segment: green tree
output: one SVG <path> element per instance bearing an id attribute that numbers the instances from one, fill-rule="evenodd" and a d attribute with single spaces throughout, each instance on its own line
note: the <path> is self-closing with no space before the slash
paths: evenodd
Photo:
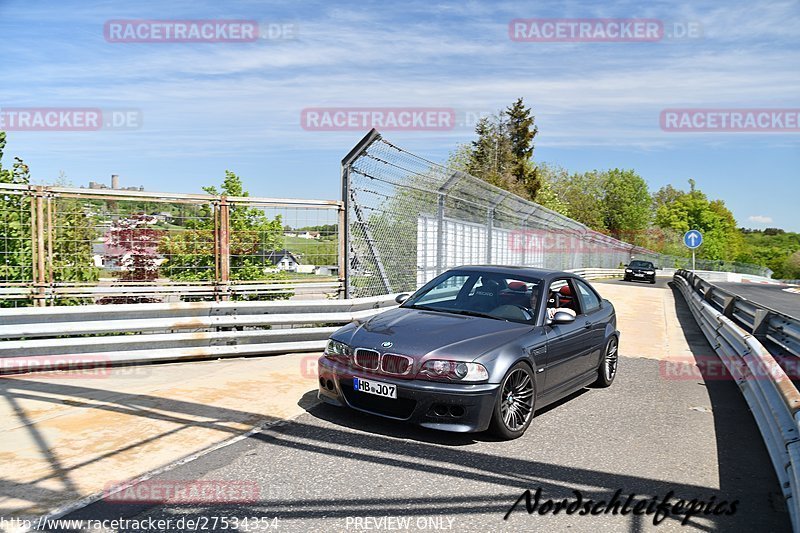
<path id="1" fill-rule="evenodd" d="M 691 229 L 699 229 L 704 235 L 704 243 L 698 250 L 698 258 L 715 260 L 734 260 L 742 250 L 742 238 L 732 214 L 721 200 L 710 201 L 704 193 L 697 189 L 695 181 L 689 179 L 690 188 L 689 192 L 679 191 L 666 191 L 657 193 L 656 198 L 675 197 L 670 201 L 666 201 L 657 207 L 655 215 L 655 222 L 658 227 L 673 230 L 677 234 L 682 234 Z"/>
<path id="2" fill-rule="evenodd" d="M 283 226 L 280 214 L 271 220 L 262 210 L 247 205 L 233 204 L 229 207 L 230 279 L 234 281 L 272 279 L 280 276 L 265 271 L 273 265 L 267 258 L 268 254 L 283 247 Z M 167 235 L 159 244 L 159 250 L 168 258 L 162 266 L 162 272 L 172 280 L 189 281 L 212 280 L 214 276 L 214 224 L 211 208 L 207 205 L 197 218 L 185 221 L 186 230 Z M 202 188 L 207 194 L 239 197 L 246 197 L 250 194 L 244 190 L 240 177 L 231 171 L 227 171 L 220 190 L 213 186 Z"/>
<path id="3" fill-rule="evenodd" d="M 536 202 L 543 206 L 567 217 L 572 217 L 569 204 L 559 193 L 557 189 L 559 183 L 563 183 L 569 180 L 569 174 L 564 168 L 557 166 L 544 163 L 537 166 L 538 177 L 542 183 L 537 195 Z"/>
<path id="4" fill-rule="evenodd" d="M 594 230 L 606 232 L 603 203 L 604 197 L 604 175 L 597 171 L 570 174 L 562 169 L 546 176 L 548 187 L 552 190 L 556 198 L 555 203 L 565 206 L 564 211 L 559 211 Z"/>
<path id="5" fill-rule="evenodd" d="M 613 237 L 635 244 L 643 244 L 647 241 L 645 234 L 650 222 L 652 213 L 651 208 L 652 200 L 646 181 L 632 170 L 621 170 L 615 168 L 604 173 L 602 206 L 604 226 Z"/>
<path id="6" fill-rule="evenodd" d="M 0 281 L 9 282 L 28 282 L 33 280 L 32 264 L 30 196 L 4 193 L 0 195 Z M 6 145 L 6 133 L 0 130 L 0 183 L 4 183 L 25 186 L 30 185 L 30 175 L 28 167 L 19 158 L 15 158 L 12 169 L 3 168 L 3 157 Z M 8 301 L 3 301 L 2 305 L 13 305 Z"/>
<path id="7" fill-rule="evenodd" d="M 513 157 L 510 172 L 517 184 L 524 188 L 527 198 L 535 201 L 541 186 L 541 182 L 537 175 L 537 168 L 531 164 L 534 150 L 534 140 L 539 128 L 535 125 L 535 118 L 532 114 L 531 108 L 525 106 L 523 98 L 518 98 L 516 102 L 505 110 L 506 126 L 510 143 L 510 149 Z"/>

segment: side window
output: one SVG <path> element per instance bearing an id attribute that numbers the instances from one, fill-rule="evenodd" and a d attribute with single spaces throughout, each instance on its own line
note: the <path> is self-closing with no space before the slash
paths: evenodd
<path id="1" fill-rule="evenodd" d="M 578 314 L 580 310 L 574 294 L 570 285 L 566 279 L 560 279 L 552 282 L 549 289 L 547 297 L 547 308 L 552 309 L 556 308 L 561 309 L 567 308 Z"/>
<path id="2" fill-rule="evenodd" d="M 600 301 L 596 294 L 582 281 L 575 280 L 583 307 L 586 313 L 592 312 L 600 308 Z"/>

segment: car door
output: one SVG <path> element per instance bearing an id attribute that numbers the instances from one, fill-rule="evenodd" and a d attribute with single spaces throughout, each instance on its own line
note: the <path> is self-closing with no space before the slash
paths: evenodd
<path id="1" fill-rule="evenodd" d="M 548 354 L 545 381 L 546 390 L 552 391 L 561 388 L 568 388 L 570 383 L 585 373 L 588 367 L 587 354 L 592 345 L 589 341 L 591 333 L 586 326 L 586 316 L 581 313 L 579 298 L 575 297 L 573 305 L 577 306 L 575 322 L 563 324 L 544 324 L 548 342 L 547 350 Z M 548 294 L 548 306 L 552 306 L 554 292 L 559 292 L 564 285 L 569 286 L 575 295 L 575 288 L 570 278 L 563 278 L 552 281 Z"/>
<path id="2" fill-rule="evenodd" d="M 585 338 L 586 345 L 582 348 L 585 355 L 582 359 L 581 370 L 587 372 L 598 368 L 605 340 L 605 330 L 608 319 L 609 311 L 603 308 L 602 299 L 588 284 L 581 280 L 575 279 L 573 281 L 581 306 L 582 314 L 578 317 L 582 319 L 584 330 L 589 333 Z"/>

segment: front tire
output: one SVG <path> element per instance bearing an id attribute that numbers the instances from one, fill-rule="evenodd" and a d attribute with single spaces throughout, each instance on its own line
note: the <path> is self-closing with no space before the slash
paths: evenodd
<path id="1" fill-rule="evenodd" d="M 490 431 L 503 440 L 515 439 L 523 435 L 531 423 L 535 407 L 536 390 L 534 374 L 530 366 L 521 361 L 511 367 L 501 383 L 496 400 L 490 425 Z"/>
<path id="2" fill-rule="evenodd" d="M 618 361 L 618 340 L 616 336 L 611 336 L 607 342 L 603 354 L 604 354 L 598 369 L 598 377 L 593 386 L 601 388 L 609 387 L 612 384 L 617 373 Z"/>

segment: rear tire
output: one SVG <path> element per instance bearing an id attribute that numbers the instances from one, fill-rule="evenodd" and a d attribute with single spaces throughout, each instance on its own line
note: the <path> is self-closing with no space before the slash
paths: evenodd
<path id="1" fill-rule="evenodd" d="M 604 348 L 603 357 L 598 368 L 598 377 L 593 386 L 600 388 L 609 387 L 613 382 L 617 374 L 618 362 L 618 339 L 614 334 L 608 340 Z"/>
<path id="2" fill-rule="evenodd" d="M 492 433 L 504 440 L 511 440 L 522 436 L 530 425 L 532 420 L 535 408 L 536 390 L 534 374 L 530 366 L 521 361 L 511 367 L 503 379 L 499 388 L 489 428 Z"/>

